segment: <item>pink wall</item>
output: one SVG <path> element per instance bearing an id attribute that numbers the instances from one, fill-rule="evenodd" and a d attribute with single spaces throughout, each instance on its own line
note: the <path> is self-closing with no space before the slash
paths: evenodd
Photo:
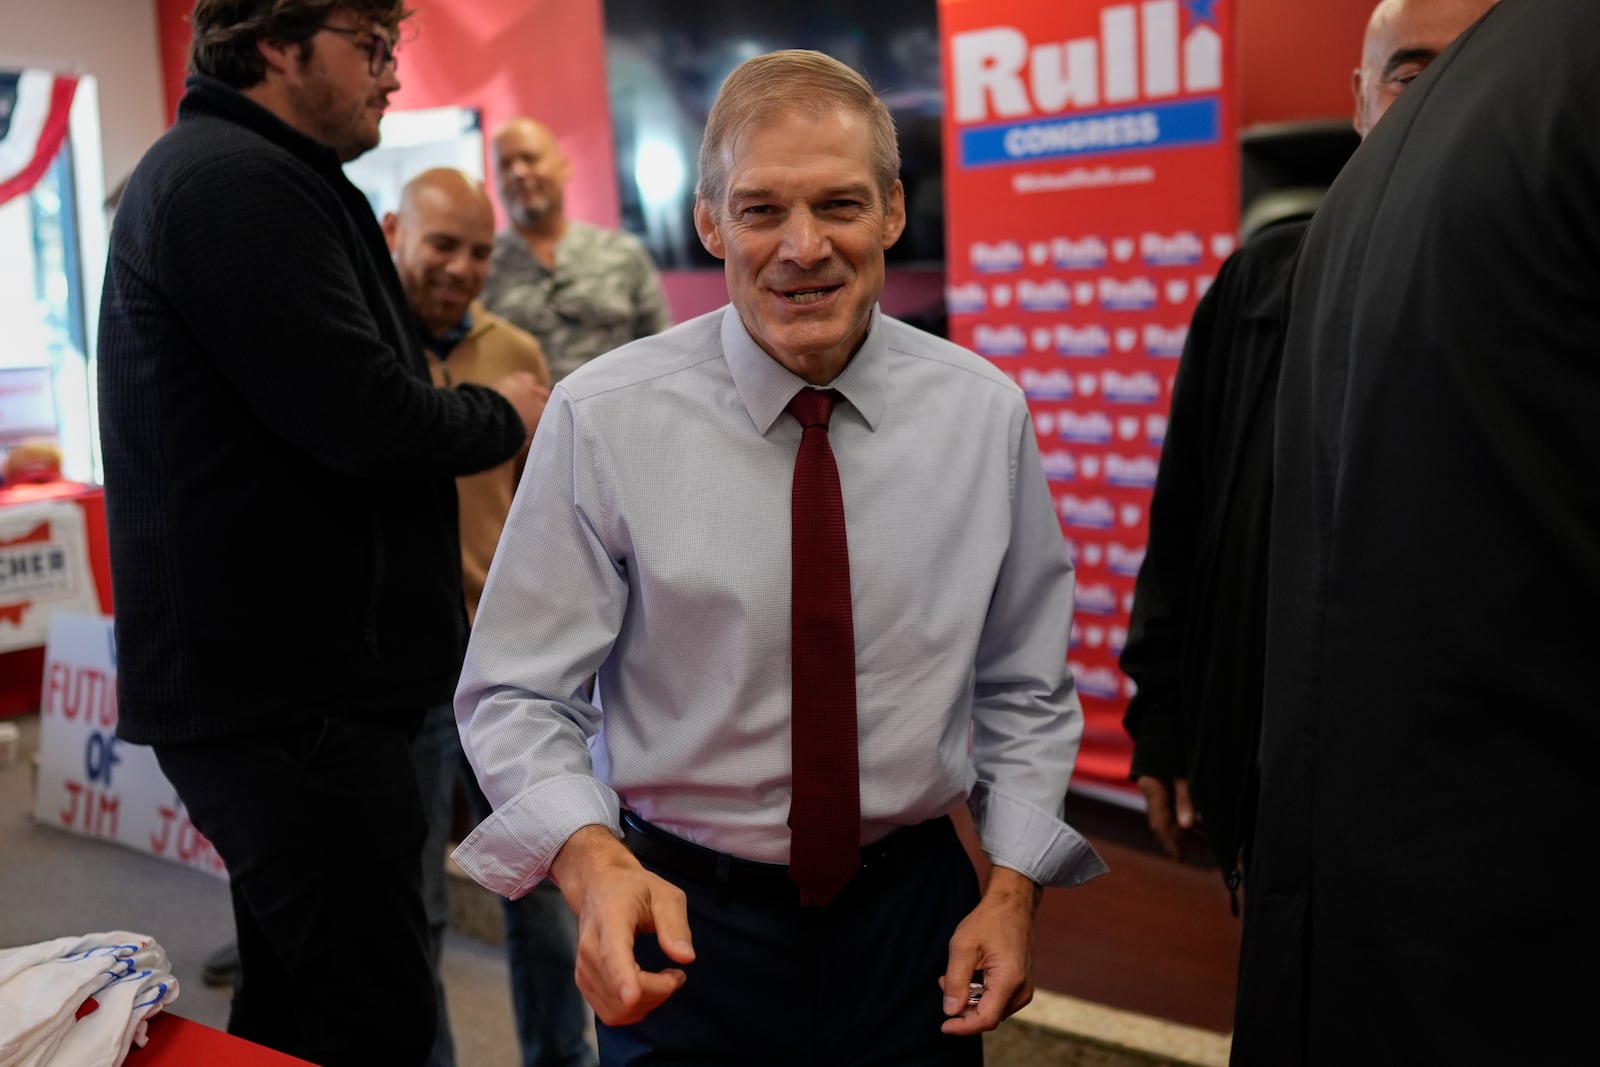
<path id="1" fill-rule="evenodd" d="M 394 102 L 400 109 L 450 105 L 478 107 L 487 132 L 512 115 L 531 114 L 553 127 L 575 169 L 567 201 L 572 216 L 601 225 L 617 225 L 619 213 L 609 112 L 606 99 L 602 0 L 411 0 L 418 13 L 407 23 L 401 54 L 401 90 Z M 1349 79 L 1372 0 L 1236 0 L 1242 126 L 1293 119 L 1343 117 L 1350 113 Z M 181 91 L 191 0 L 155 0 L 169 104 L 174 106 Z M 726 296 L 717 272 L 674 272 L 664 278 L 674 316 L 681 320 L 720 305 Z M 883 306 L 893 314 L 921 311 L 939 299 L 943 279 L 938 272 L 891 271 Z"/>
<path id="2" fill-rule="evenodd" d="M 434 0 L 416 3 L 419 12 L 406 24 L 401 55 L 402 90 L 394 100 L 395 107 L 407 109 L 449 105 L 477 107 L 487 135 L 508 118 L 531 114 L 552 128 L 574 166 L 574 177 L 567 191 L 567 210 L 578 219 L 614 227 L 619 219 L 610 118 L 606 94 L 602 8 L 595 0 Z"/>
<path id="3" fill-rule="evenodd" d="M 575 177 L 568 191 L 568 210 L 576 217 L 602 225 L 616 225 L 618 218 L 611 130 L 605 87 L 602 7 L 599 0 L 411 0 L 416 13 L 404 26 L 400 51 L 402 89 L 391 101 L 399 109 L 452 105 L 478 108 L 486 134 L 513 115 L 531 114 L 553 128 L 574 165 Z M 189 35 L 187 16 L 194 0 L 156 0 L 171 105 L 181 93 L 183 57 Z"/>

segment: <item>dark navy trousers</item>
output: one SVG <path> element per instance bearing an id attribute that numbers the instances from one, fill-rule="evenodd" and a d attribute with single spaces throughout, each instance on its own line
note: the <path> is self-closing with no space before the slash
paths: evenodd
<path id="1" fill-rule="evenodd" d="M 918 835 L 916 844 L 877 869 L 864 870 L 830 905 L 802 909 L 797 893 L 739 892 L 729 885 L 685 879 L 649 862 L 646 866 L 684 889 L 696 957 L 683 988 L 641 1022 L 628 1027 L 598 1027 L 602 1067 L 890 1067 L 972 1067 L 983 1064 L 982 1038 L 944 1036 L 940 979 L 947 965 L 949 937 L 978 901 L 977 875 L 949 819 L 935 833 Z M 649 933 L 635 944 L 639 960 L 647 971 L 672 966 Z"/>

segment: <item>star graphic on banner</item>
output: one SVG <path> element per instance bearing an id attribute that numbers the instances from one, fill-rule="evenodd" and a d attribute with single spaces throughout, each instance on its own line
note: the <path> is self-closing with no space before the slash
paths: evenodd
<path id="1" fill-rule="evenodd" d="M 1191 29 L 1199 23 L 1207 23 L 1213 26 L 1217 26 L 1217 18 L 1214 8 L 1219 0 L 1181 0 L 1188 14 L 1188 25 Z"/>

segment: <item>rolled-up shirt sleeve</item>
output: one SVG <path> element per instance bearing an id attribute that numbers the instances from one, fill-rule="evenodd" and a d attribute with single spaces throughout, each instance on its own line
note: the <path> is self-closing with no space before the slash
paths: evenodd
<path id="1" fill-rule="evenodd" d="M 1063 820 L 1065 800 L 1083 729 L 1083 713 L 1066 659 L 1073 610 L 1074 572 L 1047 487 L 1030 419 L 1021 417 L 1013 468 L 1011 542 L 999 573 L 978 650 L 974 688 L 972 754 L 977 780 L 968 802 L 985 854 L 996 864 L 1016 870 L 1042 885 L 1065 887 L 1081 884 L 1108 870 L 1086 839 Z"/>
<path id="2" fill-rule="evenodd" d="M 545 878 L 556 854 L 575 830 L 593 823 L 618 828 L 617 794 L 595 777 L 589 741 L 599 729 L 600 713 L 585 687 L 614 643 L 628 599 L 628 587 L 619 559 L 603 539 L 610 505 L 595 466 L 605 461 L 603 450 L 584 436 L 570 396 L 558 385 L 542 418 L 486 582 L 455 698 L 456 717 L 469 763 L 495 811 L 455 850 L 455 860 L 476 880 L 506 897 L 518 897 Z"/>

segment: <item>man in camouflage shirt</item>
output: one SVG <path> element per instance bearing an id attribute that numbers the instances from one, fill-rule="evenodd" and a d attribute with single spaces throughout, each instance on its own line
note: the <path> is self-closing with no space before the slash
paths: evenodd
<path id="1" fill-rule="evenodd" d="M 634 236 L 568 219 L 564 212 L 564 190 L 571 168 L 550 129 L 530 118 L 509 119 L 493 136 L 493 158 L 500 198 L 512 225 L 497 236 L 483 303 L 492 311 L 535 335 L 545 351 L 556 382 L 590 359 L 630 341 L 659 332 L 672 324 L 657 269 L 642 244 Z"/>

